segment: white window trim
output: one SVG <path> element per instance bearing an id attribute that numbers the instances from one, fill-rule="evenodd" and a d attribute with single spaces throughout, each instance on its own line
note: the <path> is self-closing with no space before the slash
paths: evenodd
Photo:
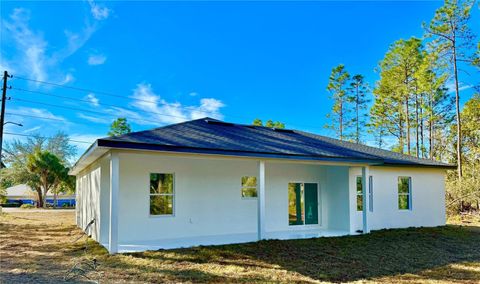
<path id="1" fill-rule="evenodd" d="M 369 212 L 373 212 L 373 177 L 371 174 L 369 177 L 369 183 L 368 194 L 369 202 L 368 206 L 369 208 Z M 362 176 L 358 175 L 356 176 L 355 177 L 355 208 L 356 212 L 363 212 L 363 210 L 357 210 L 357 200 L 356 198 L 358 195 L 363 196 L 363 189 L 361 193 L 358 192 L 356 187 L 357 185 L 357 179 L 358 177 L 362 178 Z M 363 182 L 362 185 L 363 187 Z M 363 202 L 362 205 L 363 207 Z"/>
<path id="2" fill-rule="evenodd" d="M 148 213 L 149 217 L 154 218 L 168 218 L 175 217 L 176 209 L 176 182 L 175 173 L 159 172 L 150 172 L 148 176 L 149 183 L 148 200 L 148 207 L 147 205 Z M 171 174 L 173 177 L 172 193 L 150 193 L 150 174 Z M 160 214 L 154 215 L 150 214 L 150 197 L 153 196 L 172 196 L 172 214 Z"/>
<path id="3" fill-rule="evenodd" d="M 289 231 L 290 230 L 301 230 L 319 228 L 323 228 L 323 224 L 322 219 L 323 218 L 322 209 L 321 191 L 320 184 L 318 181 L 289 181 L 287 184 L 287 217 L 288 215 L 288 184 L 291 183 L 300 183 L 304 184 L 306 183 L 317 184 L 317 191 L 318 213 L 318 224 L 307 224 L 299 225 L 290 225 L 289 222 L 288 217 L 286 223 Z M 302 212 L 303 214 L 306 212 Z"/>
<path id="4" fill-rule="evenodd" d="M 373 212 L 373 190 L 374 192 L 373 183 L 373 177 L 371 174 L 369 177 L 369 211 L 372 212 Z"/>
<path id="5" fill-rule="evenodd" d="M 412 211 L 413 206 L 412 201 L 412 180 L 411 176 L 398 176 L 397 179 L 397 209 L 402 212 L 407 212 Z M 400 193 L 398 190 L 398 180 L 401 178 L 408 178 L 408 193 Z M 399 208 L 398 203 L 398 199 L 400 195 L 404 196 L 408 196 L 408 202 L 409 206 L 407 209 L 403 209 Z"/>
<path id="6" fill-rule="evenodd" d="M 255 177 L 256 179 L 256 186 L 244 186 L 241 184 L 240 188 L 240 193 L 242 201 L 243 200 L 257 200 L 258 198 L 258 177 L 253 175 L 244 175 L 240 178 L 242 179 L 244 177 Z M 250 196 L 243 196 L 243 190 L 246 189 L 251 189 L 254 188 L 257 195 L 257 196 L 254 197 Z M 241 179 L 240 182 L 240 183 L 242 183 Z"/>
<path id="7" fill-rule="evenodd" d="M 357 175 L 355 178 L 355 208 L 356 212 L 363 212 L 363 181 L 361 181 L 362 187 L 362 191 L 358 192 L 357 187 L 357 180 L 358 178 L 362 179 L 362 177 L 361 175 Z M 362 210 L 358 210 L 358 202 L 357 198 L 358 196 L 362 196 Z"/>

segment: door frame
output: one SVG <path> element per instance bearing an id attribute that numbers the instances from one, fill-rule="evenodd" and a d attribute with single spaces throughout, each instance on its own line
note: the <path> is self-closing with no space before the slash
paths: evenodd
<path id="1" fill-rule="evenodd" d="M 322 211 L 322 201 L 323 203 L 320 185 L 320 182 L 316 181 L 289 181 L 287 182 L 286 191 L 287 201 L 286 205 L 287 212 L 286 217 L 287 215 L 286 223 L 289 230 L 301 230 L 318 228 L 322 228 L 322 220 L 323 216 Z M 312 184 L 316 184 L 317 186 L 317 198 L 318 203 L 317 207 L 318 213 L 318 224 L 311 224 L 295 225 L 291 225 L 289 224 L 288 215 L 288 202 L 289 204 L 288 195 L 288 184 L 290 184 L 291 183 Z M 303 215 L 305 215 L 305 208 L 303 208 Z M 303 197 L 305 200 L 305 194 L 303 191 Z"/>

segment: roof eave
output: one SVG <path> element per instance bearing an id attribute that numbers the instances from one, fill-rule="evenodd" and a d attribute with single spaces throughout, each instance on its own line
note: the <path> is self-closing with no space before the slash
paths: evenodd
<path id="1" fill-rule="evenodd" d="M 135 150 L 157 151 L 181 153 L 198 154 L 223 155 L 242 157 L 261 158 L 284 159 L 300 160 L 321 161 L 346 162 L 350 163 L 367 164 L 378 165 L 383 164 L 383 159 L 370 159 L 366 158 L 362 159 L 346 158 L 342 157 L 320 156 L 301 155 L 291 154 L 279 154 L 256 152 L 240 151 L 236 151 L 216 149 L 185 147 L 145 143 L 133 142 L 115 141 L 111 140 L 99 139 L 97 142 L 99 147 Z"/>
<path id="2" fill-rule="evenodd" d="M 408 164 L 406 163 L 398 163 L 386 162 L 380 166 L 390 167 L 409 167 L 428 168 L 433 168 L 440 169 L 453 170 L 457 168 L 457 166 L 456 165 L 448 164 L 439 164 L 435 165 L 429 164 L 423 164 L 415 163 L 413 162 Z"/>
<path id="3" fill-rule="evenodd" d="M 70 175 L 76 175 L 91 164 L 93 162 L 96 160 L 109 150 L 109 148 L 102 147 L 98 145 L 98 140 L 96 140 L 84 153 L 78 160 L 68 173 Z"/>

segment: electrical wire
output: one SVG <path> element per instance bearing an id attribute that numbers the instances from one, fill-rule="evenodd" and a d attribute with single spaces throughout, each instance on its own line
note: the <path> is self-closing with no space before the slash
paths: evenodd
<path id="1" fill-rule="evenodd" d="M 37 138 L 51 140 L 49 139 L 54 139 L 54 137 L 48 137 L 33 135 L 24 134 L 18 133 L 4 132 L 5 135 L 9 135 L 18 136 L 26 137 Z M 65 139 L 72 142 L 79 143 L 92 144 L 93 142 L 84 141 L 72 139 Z"/>

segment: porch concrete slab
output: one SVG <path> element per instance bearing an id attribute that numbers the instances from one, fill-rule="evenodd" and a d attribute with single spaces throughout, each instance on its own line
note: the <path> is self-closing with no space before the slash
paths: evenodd
<path id="1" fill-rule="evenodd" d="M 257 241 L 257 234 L 255 231 L 254 233 L 219 235 L 192 237 L 169 239 L 164 239 L 145 241 L 119 242 L 118 247 L 118 253 L 139 252 L 149 250 L 151 250 L 185 248 L 199 246 L 221 245 L 253 242 Z M 313 230 L 296 230 L 292 229 L 287 231 L 266 232 L 266 239 L 276 239 L 280 240 L 299 239 L 303 239 L 325 237 L 335 237 L 349 235 L 349 231 L 317 229 Z M 102 243 L 103 246 L 108 248 L 108 243 Z"/>

